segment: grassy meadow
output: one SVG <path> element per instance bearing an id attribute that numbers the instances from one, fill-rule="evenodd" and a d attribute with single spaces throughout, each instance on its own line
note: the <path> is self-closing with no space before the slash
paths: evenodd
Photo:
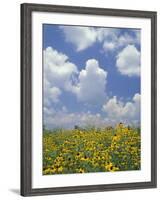
<path id="1" fill-rule="evenodd" d="M 76 173 L 99 172 L 112 172 L 117 171 L 140 170 L 140 163 L 141 159 L 140 148 L 141 143 L 140 139 L 140 129 L 136 128 L 128 127 L 121 123 L 114 127 L 108 127 L 99 129 L 94 128 L 90 128 L 82 129 L 78 127 L 72 130 L 67 130 L 61 129 L 50 131 L 44 129 L 43 138 L 43 175 L 62 174 Z"/>

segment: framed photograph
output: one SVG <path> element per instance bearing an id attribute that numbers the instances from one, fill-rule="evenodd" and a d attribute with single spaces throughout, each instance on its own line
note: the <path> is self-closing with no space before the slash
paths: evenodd
<path id="1" fill-rule="evenodd" d="M 157 47 L 156 12 L 82 7 L 61 6 L 57 5 L 21 4 L 21 11 L 21 195 L 25 196 L 104 191 L 129 189 L 156 188 L 157 173 L 156 166 L 157 159 L 156 150 L 157 141 L 156 136 L 156 65 Z"/>

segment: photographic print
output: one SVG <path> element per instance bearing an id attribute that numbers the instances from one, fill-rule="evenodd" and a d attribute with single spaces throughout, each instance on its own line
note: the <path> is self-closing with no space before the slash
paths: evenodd
<path id="1" fill-rule="evenodd" d="M 141 138 L 140 115 L 140 108 L 141 94 L 140 90 L 141 46 L 141 30 L 133 28 L 88 27 L 82 26 L 43 24 L 43 175 L 98 172 L 112 172 L 119 171 L 140 170 L 141 165 Z"/>
<path id="2" fill-rule="evenodd" d="M 21 195 L 26 196 L 73 193 L 110 191 L 128 189 L 135 189 L 154 188 L 157 184 L 157 117 L 156 86 L 157 34 L 157 13 L 153 11 L 145 11 L 110 9 L 104 8 L 34 4 L 23 3 L 21 7 Z"/>

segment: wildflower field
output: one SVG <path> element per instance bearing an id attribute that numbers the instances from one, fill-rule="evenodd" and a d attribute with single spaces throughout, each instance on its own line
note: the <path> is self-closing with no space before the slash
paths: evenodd
<path id="1" fill-rule="evenodd" d="M 120 124 L 115 127 L 111 127 L 99 129 L 93 128 L 82 129 L 64 130 L 64 129 L 49 131 L 44 129 L 43 138 L 43 175 L 58 174 L 78 173 L 97 172 L 111 172 L 115 171 L 140 170 L 140 160 L 141 162 L 140 147 L 141 143 L 140 138 L 140 128 L 135 128 L 127 127 L 122 124 Z"/>

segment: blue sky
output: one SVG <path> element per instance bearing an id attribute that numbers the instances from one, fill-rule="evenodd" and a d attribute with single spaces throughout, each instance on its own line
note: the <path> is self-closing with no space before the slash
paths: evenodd
<path id="1" fill-rule="evenodd" d="M 76 125 L 83 126 L 93 126 L 100 127 L 117 124 L 121 121 L 127 124 L 138 125 L 140 124 L 140 64 L 141 48 L 140 41 L 141 31 L 137 29 L 117 28 L 88 27 L 55 25 L 49 24 L 43 24 L 43 51 L 44 89 L 44 102 L 43 106 L 44 110 L 44 124 L 48 129 L 59 128 L 72 128 Z"/>

